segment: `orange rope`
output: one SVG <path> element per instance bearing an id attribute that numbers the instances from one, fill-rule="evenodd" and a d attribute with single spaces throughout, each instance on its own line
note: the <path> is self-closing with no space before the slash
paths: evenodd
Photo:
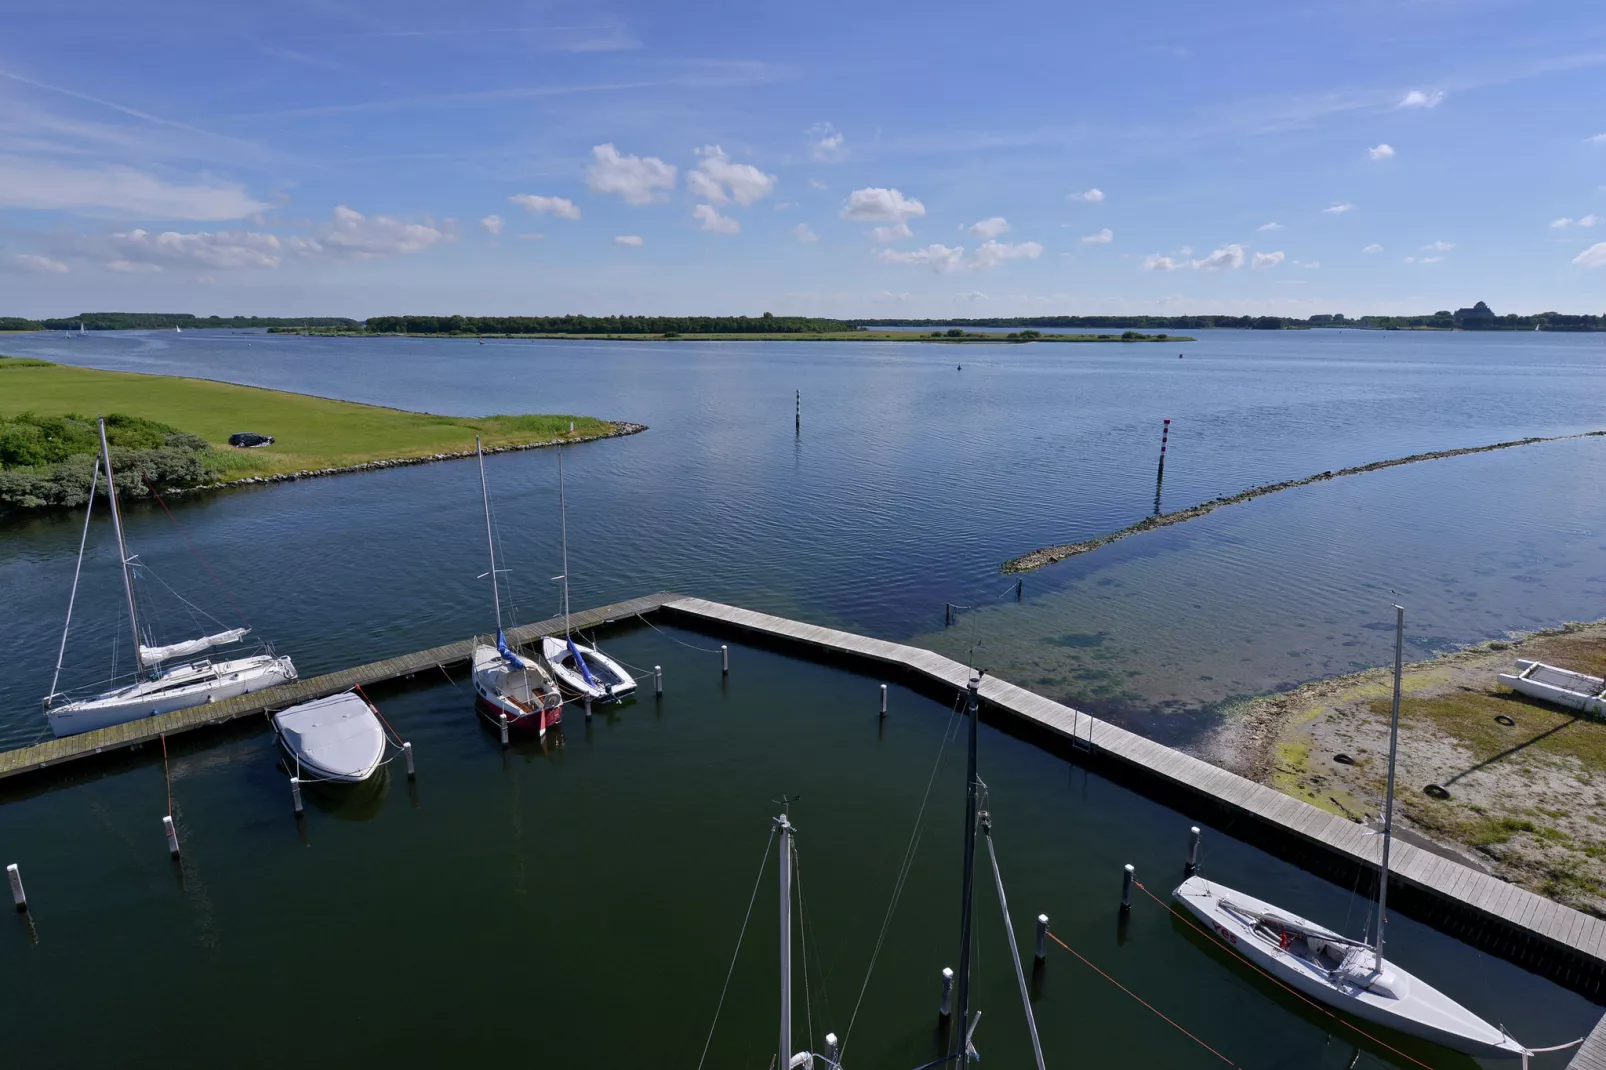
<path id="1" fill-rule="evenodd" d="M 357 684 L 354 689 L 370 707 L 399 746 L 401 742 L 401 738 L 388 723 L 378 708 L 363 691 L 361 685 Z"/>
<path id="2" fill-rule="evenodd" d="M 168 755 L 165 734 L 160 734 L 163 752 L 164 766 L 164 777 L 167 793 L 167 815 L 171 817 L 173 810 L 170 771 L 169 773 Z"/>
<path id="3" fill-rule="evenodd" d="M 1402 1051 L 1355 1025 L 1320 1003 L 1314 1000 L 1267 972 L 1261 971 L 1262 975 L 1310 1006 L 1392 1053 L 1426 1070 L 1434 1070 L 1431 1066 Z M 1134 884 L 1150 898 L 1215 943 L 1215 937 L 1193 919 L 1157 897 L 1138 881 L 1134 880 Z"/>
<path id="4" fill-rule="evenodd" d="M 1238 1065 L 1141 998 L 1061 940 L 1049 930 L 1046 934 L 1057 944 L 1074 955 L 1087 966 L 1176 1029 L 1231 1066 L 1238 1067 Z"/>

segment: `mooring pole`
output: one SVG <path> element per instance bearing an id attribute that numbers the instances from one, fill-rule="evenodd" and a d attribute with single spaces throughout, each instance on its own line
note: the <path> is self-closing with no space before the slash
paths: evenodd
<path id="1" fill-rule="evenodd" d="M 302 815 L 303 811 L 303 805 L 301 791 L 301 784 L 299 776 L 291 776 L 290 781 L 294 814 L 298 816 Z"/>
<path id="2" fill-rule="evenodd" d="M 959 969 L 957 977 L 957 1005 L 959 1028 L 955 1031 L 961 1066 L 966 1060 L 966 1036 L 969 1020 L 970 974 L 972 941 L 974 890 L 974 865 L 979 789 L 977 764 L 979 735 L 979 697 L 980 675 L 971 676 L 968 685 L 968 706 L 969 728 L 967 766 L 967 783 L 964 838 Z"/>
<path id="3" fill-rule="evenodd" d="M 1131 864 L 1124 865 L 1120 910 L 1122 914 L 1130 913 L 1132 891 L 1135 875 L 1135 867 Z"/>
<path id="4" fill-rule="evenodd" d="M 1045 914 L 1040 914 L 1037 919 L 1035 951 L 1034 959 L 1041 964 L 1046 958 L 1047 939 L 1049 924 L 1049 917 Z"/>
<path id="5" fill-rule="evenodd" d="M 1159 515 L 1161 508 L 1161 493 L 1165 465 L 1165 461 L 1170 419 L 1166 418 L 1163 423 L 1162 442 L 1158 467 L 1154 511 L 1155 515 Z"/>
<path id="6" fill-rule="evenodd" d="M 780 921 L 780 1023 L 778 1067 L 789 1067 L 791 1058 L 791 929 L 790 906 L 792 834 L 793 829 L 785 812 L 774 821 L 780 833 L 779 875 L 780 879 L 779 917 Z"/>
<path id="7" fill-rule="evenodd" d="M 722 664 L 722 676 L 728 676 L 729 672 L 729 662 L 728 645 L 721 644 Z"/>
<path id="8" fill-rule="evenodd" d="M 654 669 L 655 691 L 656 696 L 661 697 L 663 694 L 663 679 L 661 666 L 655 664 Z"/>
<path id="9" fill-rule="evenodd" d="M 801 420 L 800 411 L 800 389 L 796 393 L 795 426 L 795 432 L 800 433 Z"/>
<path id="10" fill-rule="evenodd" d="M 162 817 L 162 822 L 167 845 L 170 852 L 170 856 L 176 859 L 180 857 L 180 847 L 175 827 L 171 815 Z"/>
<path id="11" fill-rule="evenodd" d="M 1197 826 L 1190 826 L 1186 866 L 1186 870 L 1190 875 L 1198 869 L 1198 858 L 1201 836 L 1201 829 Z"/>
<path id="12" fill-rule="evenodd" d="M 1022 601 L 1023 589 L 1023 578 L 1017 580 L 1016 594 L 1017 602 Z"/>
<path id="13" fill-rule="evenodd" d="M 411 742 L 404 742 L 403 747 L 403 752 L 405 760 L 406 775 L 409 780 L 415 779 L 414 753 Z"/>
<path id="14" fill-rule="evenodd" d="M 20 874 L 19 866 L 14 863 L 7 865 L 6 870 L 15 908 L 19 913 L 27 911 L 27 900 Z"/>
<path id="15" fill-rule="evenodd" d="M 508 718 L 505 713 L 500 713 L 498 721 L 501 746 L 506 747 L 509 745 L 509 729 Z"/>
<path id="16" fill-rule="evenodd" d="M 954 984 L 954 972 L 952 968 L 945 967 L 941 972 L 942 982 L 939 1009 L 939 1019 L 946 1020 L 951 1016 L 951 1003 Z"/>
<path id="17" fill-rule="evenodd" d="M 886 684 L 880 684 L 880 718 L 885 719 L 888 709 L 888 690 Z"/>

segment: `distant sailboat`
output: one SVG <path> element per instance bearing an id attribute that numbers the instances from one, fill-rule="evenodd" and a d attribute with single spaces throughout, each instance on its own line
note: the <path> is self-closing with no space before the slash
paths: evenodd
<path id="1" fill-rule="evenodd" d="M 78 333 L 81 336 L 85 334 L 85 327 L 84 322 L 80 320 Z"/>
<path id="2" fill-rule="evenodd" d="M 182 333 L 182 329 L 179 325 L 174 327 L 175 333 Z"/>
<path id="3" fill-rule="evenodd" d="M 47 719 L 57 738 L 242 695 L 298 678 L 290 658 L 267 653 L 214 663 L 207 658 L 162 669 L 164 662 L 239 642 L 250 630 L 242 627 L 165 645 L 155 645 L 142 627 L 134 584 L 137 559 L 127 552 L 105 430 L 104 416 L 99 421 L 101 453 L 94 472 L 79 555 L 51 692 L 44 701 Z M 101 472 L 105 471 L 131 633 L 135 637 L 136 681 L 89 697 L 55 704 L 69 696 L 57 691 L 89 526 L 89 516 Z"/>

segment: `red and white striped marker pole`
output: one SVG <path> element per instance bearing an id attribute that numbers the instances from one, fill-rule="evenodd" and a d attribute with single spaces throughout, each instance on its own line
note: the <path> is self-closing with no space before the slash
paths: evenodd
<path id="1" fill-rule="evenodd" d="M 1167 418 L 1163 422 L 1162 441 L 1157 476 L 1155 505 L 1154 510 L 1155 515 L 1159 515 L 1161 510 L 1161 491 L 1165 465 L 1166 451 L 1171 420 Z"/>

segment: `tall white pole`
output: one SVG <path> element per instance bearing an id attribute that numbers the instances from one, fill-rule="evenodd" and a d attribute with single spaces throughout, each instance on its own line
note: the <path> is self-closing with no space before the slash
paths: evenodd
<path id="1" fill-rule="evenodd" d="M 117 542 L 127 605 L 133 636 L 135 655 L 136 676 L 144 676 L 144 667 L 139 655 L 141 636 L 125 538 L 119 510 L 114 476 L 109 453 L 104 416 L 99 416 L 98 421 L 104 466 L 108 479 L 108 494 Z"/>
<path id="2" fill-rule="evenodd" d="M 1384 932 L 1386 923 L 1386 908 L 1390 861 L 1401 689 L 1403 657 L 1403 632 L 1404 608 L 1396 604 L 1396 641 L 1389 756 L 1385 808 L 1383 814 L 1383 844 L 1379 880 L 1377 937 L 1375 947 L 1376 967 L 1380 972 L 1383 967 Z"/>
<path id="3" fill-rule="evenodd" d="M 483 455 L 480 437 L 476 435 L 476 450 L 482 487 L 482 498 L 484 509 L 490 560 L 490 576 L 493 588 L 493 604 L 495 608 L 497 630 L 502 628 L 502 618 L 500 612 L 499 591 L 494 540 L 488 496 L 488 487 L 483 462 Z"/>
<path id="4" fill-rule="evenodd" d="M 780 964 L 781 968 L 779 1058 L 777 1066 L 783 1070 L 789 1066 L 792 1055 L 791 1044 L 791 938 L 790 899 L 792 864 L 792 827 L 785 813 L 775 820 L 780 833 L 780 860 L 779 864 L 780 884 Z"/>

